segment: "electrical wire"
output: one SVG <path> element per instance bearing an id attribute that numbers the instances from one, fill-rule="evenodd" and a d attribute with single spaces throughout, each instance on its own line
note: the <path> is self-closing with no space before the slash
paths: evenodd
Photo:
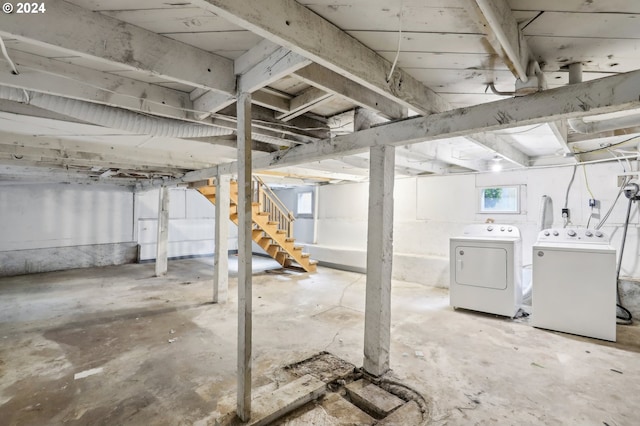
<path id="1" fill-rule="evenodd" d="M 564 210 L 568 209 L 568 201 L 570 190 L 574 181 L 578 165 L 579 164 L 575 164 L 573 170 L 571 178 L 567 187 L 566 193 L 565 197 Z M 564 223 L 563 227 L 566 228 L 570 222 L 569 220 L 568 213 L 566 217 L 563 212 L 563 215 Z"/>
<path id="2" fill-rule="evenodd" d="M 391 68 L 388 76 L 386 80 L 388 84 L 390 81 L 398 61 L 401 49 L 402 35 L 402 28 L 403 6 L 403 0 L 400 1 L 399 24 L 398 41 L 396 54 Z"/>
<path id="3" fill-rule="evenodd" d="M 12 69 L 12 73 L 17 76 L 19 73 L 14 63 L 9 56 L 8 52 L 5 45 L 4 41 L 1 36 L 0 39 L 0 50 L 1 50 L 4 57 L 7 61 Z"/>
<path id="4" fill-rule="evenodd" d="M 528 129 L 516 132 L 496 131 L 492 133 L 499 134 L 503 134 L 510 135 L 527 133 L 531 131 L 535 130 L 540 127 L 546 125 L 546 123 L 541 123 L 543 124 L 540 124 Z"/>
<path id="5" fill-rule="evenodd" d="M 586 171 L 586 165 L 582 164 L 583 171 L 585 180 L 586 187 L 591 197 L 591 199 L 595 199 L 595 197 L 593 193 L 590 188 Z"/>
<path id="6" fill-rule="evenodd" d="M 573 168 L 573 170 L 571 178 L 567 187 L 565 198 L 564 209 L 568 208 L 568 203 L 569 193 L 572 185 L 574 181 L 577 169 L 577 164 L 575 164 Z"/>
<path id="7" fill-rule="evenodd" d="M 577 154 L 582 154 L 595 152 L 609 149 L 610 148 L 621 145 L 636 139 L 640 138 L 640 136 L 634 136 L 632 137 L 622 141 L 597 148 L 589 150 L 583 151 L 578 150 L 574 148 L 574 153 Z"/>
<path id="8" fill-rule="evenodd" d="M 625 178 L 614 201 L 611 206 L 607 212 L 601 220 L 596 226 L 595 229 L 598 230 L 605 224 L 624 190 L 624 187 L 628 184 L 631 179 L 631 177 L 630 176 Z"/>
<path id="9" fill-rule="evenodd" d="M 625 221 L 622 236 L 620 251 L 617 268 L 616 275 L 616 287 L 617 307 L 626 313 L 626 316 L 616 315 L 617 319 L 624 321 L 623 324 L 631 324 L 633 318 L 631 312 L 623 306 L 620 294 L 620 286 L 619 288 L 620 278 L 619 280 L 620 275 L 624 251 L 630 218 L 632 205 L 634 201 L 634 196 L 628 198 L 629 199 Z"/>

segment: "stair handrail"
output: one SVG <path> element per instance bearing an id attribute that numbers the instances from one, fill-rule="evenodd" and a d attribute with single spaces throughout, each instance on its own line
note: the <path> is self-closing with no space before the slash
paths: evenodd
<path id="1" fill-rule="evenodd" d="M 279 222 L 279 229 L 286 231 L 287 238 L 293 238 L 293 223 L 295 220 L 295 215 L 286 206 L 273 191 L 270 187 L 268 187 L 260 177 L 254 175 L 253 178 L 258 185 L 257 191 L 258 202 L 262 202 L 260 195 L 261 192 L 267 198 L 269 202 L 265 202 L 263 206 L 270 215 L 270 219 Z M 270 211 L 268 206 L 272 206 L 278 211 Z"/>

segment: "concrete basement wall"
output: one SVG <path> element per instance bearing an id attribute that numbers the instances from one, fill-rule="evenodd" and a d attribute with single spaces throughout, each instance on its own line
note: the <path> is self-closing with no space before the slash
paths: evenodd
<path id="1" fill-rule="evenodd" d="M 170 258 L 196 256 L 213 255 L 214 245 L 215 206 L 196 190 L 183 188 L 172 188 L 169 192 L 170 202 L 169 237 L 168 254 Z M 139 259 L 143 261 L 156 259 L 157 223 L 159 189 L 136 193 L 136 208 L 135 219 L 137 234 L 137 240 L 140 245 L 140 252 Z M 229 250 L 237 250 L 237 241 L 238 237 L 237 226 L 229 221 Z"/>
<path id="2" fill-rule="evenodd" d="M 546 195 L 552 198 L 553 226 L 562 227 L 561 211 L 573 167 L 554 167 L 507 172 L 424 177 L 397 179 L 395 184 L 394 241 L 394 278 L 440 287 L 449 287 L 449 238 L 460 235 L 467 224 L 482 223 L 491 218 L 497 223 L 517 224 L 523 235 L 523 266 L 532 263 L 532 247 L 537 237 L 542 196 Z M 305 249 L 313 258 L 330 265 L 337 265 L 348 269 L 363 270 L 366 266 L 366 252 L 368 184 L 364 183 L 319 186 L 319 207 L 317 244 L 308 244 Z M 626 294 L 635 294 L 629 302 L 640 313 L 640 264 L 639 260 L 640 236 L 638 205 L 634 203 L 623 261 L 621 276 L 629 279 L 622 284 Z M 478 214 L 479 188 L 497 185 L 518 185 L 521 190 L 521 212 L 517 214 Z M 600 215 L 604 216 L 618 193 L 617 175 L 623 172 L 619 163 L 612 163 L 586 165 L 589 186 L 594 197 L 601 202 Z M 589 194 L 582 165 L 577 170 L 568 201 L 572 225 L 585 227 L 591 211 L 588 205 Z M 620 248 L 622 229 L 628 200 L 622 195 L 603 230 L 612 237 L 612 246 Z M 592 220 L 591 227 L 598 221 Z"/>
<path id="3" fill-rule="evenodd" d="M 17 275 L 92 266 L 102 266 L 135 262 L 137 249 L 133 234 L 133 191 L 120 187 L 68 185 L 64 184 L 21 184 L 0 187 L 0 276 Z"/>

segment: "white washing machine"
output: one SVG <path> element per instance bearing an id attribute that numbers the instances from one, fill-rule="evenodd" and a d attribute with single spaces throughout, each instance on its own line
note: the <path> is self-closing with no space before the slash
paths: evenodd
<path id="1" fill-rule="evenodd" d="M 488 224 L 475 224 L 466 226 L 461 237 L 450 238 L 450 305 L 456 308 L 461 308 L 511 317 L 515 316 L 522 302 L 521 274 L 522 251 L 520 230 L 512 225 Z"/>
<path id="2" fill-rule="evenodd" d="M 532 296 L 532 307 L 531 324 L 536 327 L 611 341 L 616 341 L 616 250 L 610 246 L 608 237 L 603 232 L 584 229 L 561 229 L 547 229 L 539 233 L 538 239 L 533 247 Z"/>

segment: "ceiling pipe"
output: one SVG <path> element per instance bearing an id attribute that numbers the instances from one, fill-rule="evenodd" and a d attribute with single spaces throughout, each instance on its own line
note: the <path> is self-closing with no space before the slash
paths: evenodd
<path id="1" fill-rule="evenodd" d="M 640 113 L 622 117 L 599 121 L 592 121 L 588 122 L 583 119 L 569 119 L 567 121 L 572 130 L 578 133 L 587 134 L 593 134 L 640 126 Z M 581 62 L 568 64 L 569 76 L 569 84 L 576 84 L 583 82 L 583 66 Z"/>
<path id="2" fill-rule="evenodd" d="M 569 126 L 576 132 L 586 134 L 592 134 L 640 126 L 640 113 L 636 114 L 607 120 L 586 122 L 582 119 L 569 119 L 568 122 Z"/>
<path id="3" fill-rule="evenodd" d="M 578 62 L 579 63 L 573 63 L 568 66 L 569 74 L 569 84 L 574 84 L 581 83 L 583 80 L 582 76 L 583 68 L 582 63 Z"/>

